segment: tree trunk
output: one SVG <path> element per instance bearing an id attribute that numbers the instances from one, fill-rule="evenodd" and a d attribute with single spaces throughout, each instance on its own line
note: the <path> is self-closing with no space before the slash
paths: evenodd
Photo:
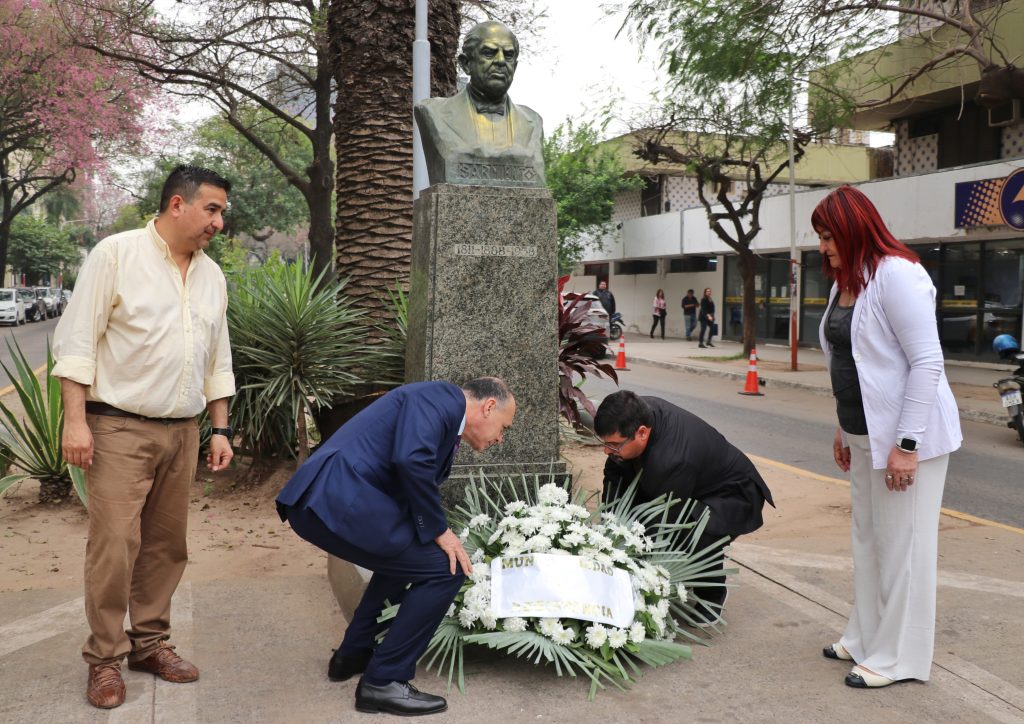
<path id="1" fill-rule="evenodd" d="M 372 321 L 385 325 L 391 323 L 391 306 L 387 292 L 398 286 L 406 287 L 410 269 L 412 220 L 412 47 L 415 36 L 414 0 L 332 0 L 328 28 L 337 89 L 334 126 L 337 161 L 336 183 L 337 207 L 335 220 L 336 274 L 349 279 L 346 291 L 357 307 L 367 310 Z M 451 95 L 456 79 L 454 60 L 458 43 L 459 17 L 458 0 L 435 0 L 430 3 L 429 33 L 432 59 L 432 92 L 436 95 Z"/>
<path id="2" fill-rule="evenodd" d="M 755 278 L 757 270 L 757 259 L 754 253 L 748 249 L 738 251 L 743 288 L 742 314 L 743 322 L 743 331 L 742 335 L 744 357 L 749 357 L 751 350 L 756 346 L 756 315 Z"/>
<path id="3" fill-rule="evenodd" d="M 334 182 L 335 167 L 330 156 L 334 130 L 332 125 L 331 112 L 333 72 L 329 41 L 328 46 L 323 48 L 317 47 L 318 67 L 315 82 L 315 123 L 312 133 L 313 160 L 307 170 L 309 185 L 306 199 L 309 207 L 310 221 L 308 236 L 310 263 L 314 278 L 326 271 L 324 279 L 328 278 L 334 262 L 334 240 L 335 232 L 331 216 L 332 202 L 335 189 Z"/>

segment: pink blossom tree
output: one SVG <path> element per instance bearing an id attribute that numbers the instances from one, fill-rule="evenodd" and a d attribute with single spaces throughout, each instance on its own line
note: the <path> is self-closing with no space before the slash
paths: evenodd
<path id="1" fill-rule="evenodd" d="M 45 0 L 0 0 L 0 115 L 0 270 L 6 269 L 8 242 L 13 219 L 44 195 L 65 184 L 71 184 L 79 173 L 101 167 L 111 156 L 141 137 L 141 111 L 149 92 L 139 77 L 90 51 L 80 48 L 62 33 L 52 2 Z"/>

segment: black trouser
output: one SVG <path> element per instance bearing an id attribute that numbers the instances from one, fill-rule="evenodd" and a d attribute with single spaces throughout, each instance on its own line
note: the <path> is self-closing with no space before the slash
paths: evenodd
<path id="1" fill-rule="evenodd" d="M 700 323 L 699 342 L 704 345 L 704 338 L 706 329 L 709 332 L 707 336 L 707 344 L 710 344 L 714 334 L 710 331 L 713 323 L 706 320 L 706 318 L 701 318 Z"/>
<path id="2" fill-rule="evenodd" d="M 655 330 L 660 322 L 661 326 L 661 338 L 665 339 L 665 322 L 666 312 L 661 312 L 663 313 L 653 315 L 653 320 L 650 335 L 653 338 Z"/>

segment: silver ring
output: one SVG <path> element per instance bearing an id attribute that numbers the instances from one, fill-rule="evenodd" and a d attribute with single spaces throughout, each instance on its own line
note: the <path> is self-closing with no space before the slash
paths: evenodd
<path id="1" fill-rule="evenodd" d="M 886 474 L 885 477 L 886 480 L 893 480 L 894 478 L 895 477 L 891 474 Z"/>

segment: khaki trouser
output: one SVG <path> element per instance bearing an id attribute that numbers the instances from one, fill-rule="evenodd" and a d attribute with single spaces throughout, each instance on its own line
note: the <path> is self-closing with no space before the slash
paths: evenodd
<path id="1" fill-rule="evenodd" d="M 91 634 L 83 647 L 83 658 L 90 664 L 119 661 L 129 654 L 133 660 L 142 660 L 170 635 L 170 602 L 187 562 L 186 538 L 189 492 L 196 471 L 198 452 L 198 430 L 195 420 L 168 423 L 130 418 L 88 414 L 86 418 L 94 439 L 93 464 L 87 472 L 89 527 L 85 563 L 85 608 Z M 125 612 L 130 614 L 131 629 L 124 631 Z"/>

